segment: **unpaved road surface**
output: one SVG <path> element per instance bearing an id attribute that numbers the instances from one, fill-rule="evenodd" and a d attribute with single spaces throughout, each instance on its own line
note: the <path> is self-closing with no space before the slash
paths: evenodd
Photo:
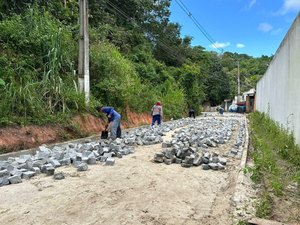
<path id="1" fill-rule="evenodd" d="M 168 165 L 155 163 L 152 161 L 155 153 L 161 152 L 161 144 L 147 146 L 139 146 L 135 148 L 135 153 L 116 160 L 116 164 L 112 166 L 105 166 L 101 164 L 90 166 L 87 172 L 77 172 L 73 166 L 59 167 L 56 172 L 62 171 L 67 177 L 63 180 L 55 180 L 42 174 L 20 184 L 1 187 L 0 192 L 1 199 L 0 210 L 0 225 L 15 225 L 19 224 L 26 225 L 32 224 L 59 225 L 65 224 L 72 225 L 84 225 L 103 224 L 107 225 L 132 224 L 147 224 L 151 225 L 180 224 L 190 225 L 195 224 L 233 224 L 232 212 L 234 208 L 231 200 L 236 188 L 235 185 L 240 166 L 240 159 L 228 158 L 226 169 L 221 171 L 205 170 L 199 167 L 184 168 L 177 164 Z M 214 149 L 221 154 L 227 153 L 235 143 L 239 125 L 237 124 L 230 141 Z M 163 138 L 170 141 L 173 130 Z"/>

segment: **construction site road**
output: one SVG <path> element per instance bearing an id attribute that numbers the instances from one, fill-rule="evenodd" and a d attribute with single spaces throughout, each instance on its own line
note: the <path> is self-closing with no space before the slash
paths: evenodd
<path id="1" fill-rule="evenodd" d="M 167 165 L 163 163 L 153 163 L 154 153 L 162 152 L 162 144 L 135 147 L 135 153 L 116 159 L 115 166 L 105 166 L 99 162 L 95 165 L 90 166 L 87 171 L 79 172 L 72 166 L 58 167 L 55 172 L 63 172 L 65 179 L 61 180 L 54 180 L 52 176 L 47 176 L 43 174 L 34 177 L 19 184 L 0 187 L 1 202 L 0 207 L 0 225 L 33 225 L 37 224 L 58 225 L 90 225 L 99 224 L 103 225 L 138 224 L 173 225 L 219 224 L 228 225 L 237 220 L 237 202 L 241 201 L 242 191 L 238 185 L 241 181 L 241 170 L 245 163 L 245 155 L 247 151 L 247 139 L 246 141 L 242 158 L 227 157 L 227 164 L 225 170 L 204 170 L 200 167 L 185 168 L 177 164 Z M 227 154 L 235 143 L 239 128 L 238 122 L 232 132 L 232 138 L 223 145 L 219 145 L 212 150 L 222 155 Z M 164 141 L 172 139 L 173 130 L 163 136 Z M 239 116 L 238 120 L 245 120 L 245 116 Z M 224 120 L 230 118 L 225 116 Z"/>

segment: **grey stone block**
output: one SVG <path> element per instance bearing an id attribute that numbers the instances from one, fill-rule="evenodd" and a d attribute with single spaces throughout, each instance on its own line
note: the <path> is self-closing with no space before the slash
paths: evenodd
<path id="1" fill-rule="evenodd" d="M 9 182 L 8 177 L 0 177 L 0 188 L 2 186 L 9 185 Z"/>
<path id="2" fill-rule="evenodd" d="M 219 163 L 219 158 L 217 157 L 212 157 L 210 160 L 211 163 Z"/>
<path id="3" fill-rule="evenodd" d="M 139 145 L 143 145 L 143 140 L 139 138 L 137 140 L 137 144 Z"/>
<path id="4" fill-rule="evenodd" d="M 86 156 L 82 157 L 82 160 L 81 161 L 85 163 L 87 163 L 88 159 L 88 157 L 84 157 Z"/>
<path id="5" fill-rule="evenodd" d="M 75 144 L 73 143 L 69 143 L 68 146 L 70 148 L 75 148 Z"/>
<path id="6" fill-rule="evenodd" d="M 76 161 L 82 161 L 82 157 L 83 157 L 82 153 L 78 153 L 77 151 L 76 156 Z"/>
<path id="7" fill-rule="evenodd" d="M 177 157 L 181 158 L 182 154 L 182 152 L 179 148 L 176 152 L 176 157 Z"/>
<path id="8" fill-rule="evenodd" d="M 188 156 L 186 156 L 183 162 L 183 163 L 193 165 L 194 159 L 194 157 Z"/>
<path id="9" fill-rule="evenodd" d="M 200 156 L 196 156 L 198 157 L 194 158 L 193 164 L 194 166 L 198 166 L 202 164 L 202 157 Z"/>
<path id="10" fill-rule="evenodd" d="M 154 156 L 154 162 L 161 163 L 164 161 L 164 155 L 161 153 L 156 153 Z"/>
<path id="11" fill-rule="evenodd" d="M 41 170 L 42 165 L 46 164 L 47 162 L 47 160 L 43 159 L 39 160 L 34 160 L 32 163 L 32 167 L 39 167 Z"/>
<path id="12" fill-rule="evenodd" d="M 82 163 L 78 165 L 77 168 L 78 171 L 87 171 L 88 169 L 88 165 L 86 163 Z"/>
<path id="13" fill-rule="evenodd" d="M 219 170 L 224 170 L 225 168 L 225 166 L 220 163 L 217 163 L 218 169 Z"/>
<path id="14" fill-rule="evenodd" d="M 59 160 L 59 163 L 63 166 L 72 164 L 71 163 L 71 162 L 70 158 L 66 158 Z"/>
<path id="15" fill-rule="evenodd" d="M 202 157 L 202 163 L 204 164 L 208 164 L 209 163 L 209 159 L 205 157 Z"/>
<path id="16" fill-rule="evenodd" d="M 130 150 L 126 148 L 122 149 L 118 152 L 121 153 L 119 154 L 126 155 L 130 153 Z"/>
<path id="17" fill-rule="evenodd" d="M 210 168 L 211 167 L 207 164 L 202 164 L 202 169 L 205 170 L 209 170 Z"/>
<path id="18" fill-rule="evenodd" d="M 123 154 L 119 152 L 117 152 L 116 155 L 116 157 L 121 158 L 123 157 Z"/>
<path id="19" fill-rule="evenodd" d="M 165 151 L 164 154 L 165 157 L 169 159 L 173 159 L 175 157 L 173 152 L 169 151 Z"/>
<path id="20" fill-rule="evenodd" d="M 81 161 L 73 161 L 74 168 L 75 166 L 77 169 L 78 165 L 79 165 L 83 162 Z"/>
<path id="21" fill-rule="evenodd" d="M 97 152 L 99 151 L 93 150 L 92 154 L 93 154 L 95 158 L 99 157 L 101 155 Z"/>
<path id="22" fill-rule="evenodd" d="M 60 160 L 64 158 L 64 153 L 61 149 L 56 146 L 55 147 L 53 147 L 57 149 L 53 149 L 52 156 L 53 157 L 57 160 Z"/>
<path id="23" fill-rule="evenodd" d="M 183 162 L 182 164 L 181 162 L 181 166 L 187 168 L 191 167 L 193 165 L 188 163 Z"/>
<path id="24" fill-rule="evenodd" d="M 50 163 L 51 163 L 54 168 L 60 167 L 61 165 L 58 160 L 54 159 L 50 159 L 49 162 Z"/>
<path id="25" fill-rule="evenodd" d="M 104 153 L 103 156 L 109 158 L 107 157 L 112 157 L 114 153 L 112 152 L 108 152 L 110 153 Z"/>
<path id="26" fill-rule="evenodd" d="M 9 161 L 0 161 L 0 170 L 8 169 L 6 168 L 10 165 L 11 165 Z M 11 161 L 14 161 L 14 159 L 13 157 Z"/>
<path id="27" fill-rule="evenodd" d="M 203 156 L 205 158 L 209 159 L 211 156 L 212 155 L 208 152 L 205 152 Z"/>
<path id="28" fill-rule="evenodd" d="M 168 165 L 172 164 L 173 160 L 174 159 L 164 158 L 163 160 L 166 165 Z"/>
<path id="29" fill-rule="evenodd" d="M 46 148 L 42 146 L 38 147 L 40 148 L 40 151 L 37 152 L 36 157 L 38 159 L 45 159 L 49 158 L 51 154 L 50 149 Z"/>
<path id="30" fill-rule="evenodd" d="M 221 165 L 226 165 L 227 163 L 227 159 L 220 157 L 219 158 L 219 163 L 223 164 Z"/>
<path id="31" fill-rule="evenodd" d="M 104 156 L 100 156 L 99 161 L 101 162 L 105 162 L 106 161 L 108 157 Z"/>
<path id="32" fill-rule="evenodd" d="M 15 170 L 10 171 L 10 175 L 15 176 L 20 176 L 21 177 L 23 172 L 22 171 L 18 169 L 13 169 Z"/>
<path id="33" fill-rule="evenodd" d="M 27 171 L 23 173 L 22 176 L 23 179 L 29 179 L 35 175 L 35 172 L 31 171 Z"/>
<path id="34" fill-rule="evenodd" d="M 33 161 L 29 160 L 27 160 L 25 164 L 26 164 L 26 169 L 31 170 L 32 170 L 33 166 Z"/>
<path id="35" fill-rule="evenodd" d="M 128 145 L 134 145 L 135 143 L 135 138 L 128 138 L 127 141 Z"/>
<path id="36" fill-rule="evenodd" d="M 176 164 L 181 164 L 182 163 L 182 159 L 178 158 L 176 158 L 175 161 Z"/>
<path id="37" fill-rule="evenodd" d="M 208 164 L 211 169 L 214 170 L 218 170 L 219 168 L 218 164 L 214 163 L 210 163 Z"/>
<path id="38" fill-rule="evenodd" d="M 20 164 L 25 164 L 27 160 L 28 159 L 19 158 L 14 159 L 17 161 L 15 162 L 18 162 Z"/>
<path id="39" fill-rule="evenodd" d="M 8 178 L 8 179 L 11 185 L 12 184 L 22 183 L 22 181 L 21 176 L 17 175 L 15 175 Z"/>
<path id="40" fill-rule="evenodd" d="M 47 167 L 48 166 L 44 165 L 41 167 L 41 173 L 46 173 L 47 171 Z"/>
<path id="41" fill-rule="evenodd" d="M 32 167 L 32 171 L 35 172 L 36 175 L 41 173 L 41 171 L 39 167 Z"/>
<path id="42" fill-rule="evenodd" d="M 55 169 L 53 166 L 49 166 L 48 168 L 47 166 L 46 173 L 48 176 L 54 175 Z"/>
<path id="43" fill-rule="evenodd" d="M 103 147 L 102 151 L 103 151 L 102 155 L 104 153 L 108 153 L 109 152 L 109 148 L 107 147 Z"/>
<path id="44" fill-rule="evenodd" d="M 238 151 L 239 150 L 234 148 L 230 150 L 230 154 L 235 155 L 237 155 Z"/>
<path id="45" fill-rule="evenodd" d="M 6 177 L 10 175 L 10 172 L 6 169 L 2 170 L 0 170 L 0 177 Z"/>
<path id="46" fill-rule="evenodd" d="M 4 169 L 6 169 L 10 172 L 17 169 L 17 167 L 11 164 L 8 164 L 6 168 Z"/>
<path id="47" fill-rule="evenodd" d="M 118 138 L 115 140 L 115 142 L 117 145 L 121 145 L 122 143 L 122 139 Z"/>
<path id="48" fill-rule="evenodd" d="M 111 143 L 109 147 L 110 147 L 111 150 L 114 150 L 118 151 L 122 149 L 122 147 L 121 146 L 114 143 Z"/>
<path id="49" fill-rule="evenodd" d="M 105 165 L 112 166 L 115 164 L 115 159 L 113 158 L 107 158 Z"/>
<path id="50" fill-rule="evenodd" d="M 96 163 L 96 158 L 88 158 L 87 163 L 87 164 L 91 165 L 95 165 Z"/>
<path id="51" fill-rule="evenodd" d="M 63 173 L 62 172 L 60 173 L 54 174 L 53 178 L 56 180 L 60 180 L 65 179 L 65 177 Z"/>

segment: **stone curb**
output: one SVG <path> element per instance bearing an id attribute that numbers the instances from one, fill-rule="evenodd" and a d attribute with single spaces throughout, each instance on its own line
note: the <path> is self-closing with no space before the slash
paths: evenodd
<path id="1" fill-rule="evenodd" d="M 245 142 L 244 144 L 243 151 L 240 164 L 238 169 L 239 169 L 238 175 L 237 176 L 235 190 L 232 197 L 233 202 L 235 207 L 234 211 L 236 212 L 237 209 L 239 209 L 243 208 L 245 203 L 247 202 L 247 198 L 244 192 L 245 187 L 244 186 L 244 181 L 245 177 L 244 172 L 244 167 L 245 169 L 248 154 L 249 146 L 249 136 L 247 124 L 247 117 L 245 117 Z"/>

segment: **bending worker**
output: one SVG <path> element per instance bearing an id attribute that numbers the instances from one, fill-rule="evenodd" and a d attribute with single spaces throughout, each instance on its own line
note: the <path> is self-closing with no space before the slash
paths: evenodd
<path id="1" fill-rule="evenodd" d="M 117 138 L 117 137 L 120 138 L 121 136 L 121 115 L 116 111 L 115 111 L 113 107 L 103 106 L 99 106 L 95 108 L 98 112 L 102 112 L 106 115 L 108 119 L 107 130 L 111 129 L 110 130 L 111 134 L 111 137 L 113 140 Z"/>

